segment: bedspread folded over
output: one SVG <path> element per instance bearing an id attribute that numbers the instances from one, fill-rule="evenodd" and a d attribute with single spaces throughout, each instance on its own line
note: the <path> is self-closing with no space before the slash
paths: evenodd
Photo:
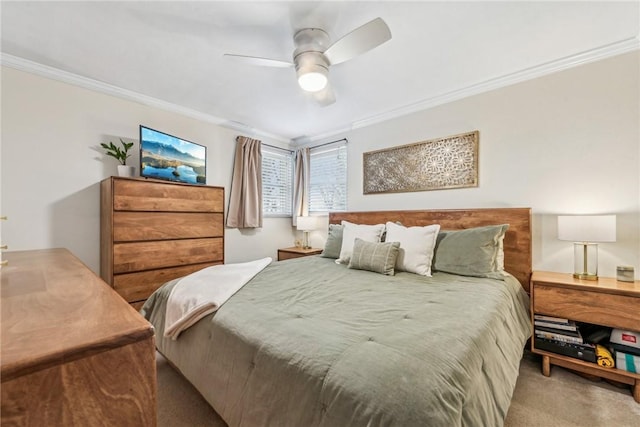
<path id="1" fill-rule="evenodd" d="M 180 334 L 205 316 L 214 312 L 250 280 L 267 266 L 273 260 L 269 257 L 254 261 L 242 263 L 217 265 L 203 269 L 184 277 L 176 283 L 169 296 L 166 309 L 164 336 L 176 340 Z"/>

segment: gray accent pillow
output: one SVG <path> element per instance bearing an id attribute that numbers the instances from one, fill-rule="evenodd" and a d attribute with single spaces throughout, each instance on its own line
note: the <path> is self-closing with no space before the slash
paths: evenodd
<path id="1" fill-rule="evenodd" d="M 339 258 L 342 245 L 343 229 L 343 225 L 333 224 L 329 224 L 328 234 L 324 249 L 320 256 L 330 258 L 336 259 Z"/>
<path id="2" fill-rule="evenodd" d="M 400 242 L 390 242 L 378 243 L 368 242 L 356 237 L 354 244 L 353 251 L 347 268 L 365 270 L 388 275 L 395 275 L 394 269 L 400 246 Z"/>
<path id="3" fill-rule="evenodd" d="M 438 237 L 434 257 L 434 270 L 466 276 L 484 277 L 504 280 L 503 261 L 504 257 L 503 248 L 503 240 L 509 224 L 479 227 L 462 230 L 449 231 L 441 231 Z"/>

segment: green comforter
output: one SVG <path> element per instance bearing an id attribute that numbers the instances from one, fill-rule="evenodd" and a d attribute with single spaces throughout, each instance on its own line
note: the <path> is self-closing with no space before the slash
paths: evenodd
<path id="1" fill-rule="evenodd" d="M 157 347 L 186 377 L 230 426 L 327 426 L 501 426 L 509 407 L 525 342 L 530 333 L 527 295 L 511 275 L 504 281 L 466 277 L 437 273 L 431 278 L 405 273 L 388 276 L 348 268 L 329 259 L 314 256 L 273 263 L 249 282 L 215 313 L 204 318 L 173 341 L 163 337 L 166 300 L 175 281 L 169 282 L 153 294 L 141 311 L 155 325 Z"/>

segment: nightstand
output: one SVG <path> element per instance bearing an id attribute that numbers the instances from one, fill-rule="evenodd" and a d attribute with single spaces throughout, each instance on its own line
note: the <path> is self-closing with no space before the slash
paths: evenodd
<path id="1" fill-rule="evenodd" d="M 598 281 L 576 280 L 571 274 L 544 272 L 533 272 L 531 280 L 531 315 L 540 314 L 570 319 L 581 322 L 634 331 L 640 331 L 640 281 L 630 282 L 622 282 L 612 278 L 600 277 Z M 579 359 L 537 349 L 532 338 L 531 343 L 531 352 L 542 355 L 542 374 L 550 377 L 552 364 L 577 371 L 631 385 L 634 399 L 640 403 L 640 374 L 612 368 L 607 368 Z"/>
<path id="2" fill-rule="evenodd" d="M 291 247 L 289 248 L 278 249 L 278 261 L 281 261 L 296 258 L 304 257 L 319 254 L 324 250 L 316 248 L 305 249 L 298 247 Z"/>

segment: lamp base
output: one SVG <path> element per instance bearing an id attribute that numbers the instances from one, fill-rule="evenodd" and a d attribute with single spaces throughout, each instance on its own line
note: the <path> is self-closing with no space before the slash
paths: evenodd
<path id="1" fill-rule="evenodd" d="M 598 256 L 597 252 L 598 246 L 596 243 L 580 242 L 574 242 L 574 272 L 573 277 L 581 280 L 598 281 Z"/>
<path id="2" fill-rule="evenodd" d="M 596 281 L 598 280 L 598 276 L 596 275 L 585 273 L 575 273 L 574 272 L 573 277 L 577 279 L 584 280 Z"/>
<path id="3" fill-rule="evenodd" d="M 302 248 L 305 249 L 311 249 L 310 245 L 309 244 L 309 232 L 305 230 L 304 232 L 303 230 L 303 244 Z"/>

